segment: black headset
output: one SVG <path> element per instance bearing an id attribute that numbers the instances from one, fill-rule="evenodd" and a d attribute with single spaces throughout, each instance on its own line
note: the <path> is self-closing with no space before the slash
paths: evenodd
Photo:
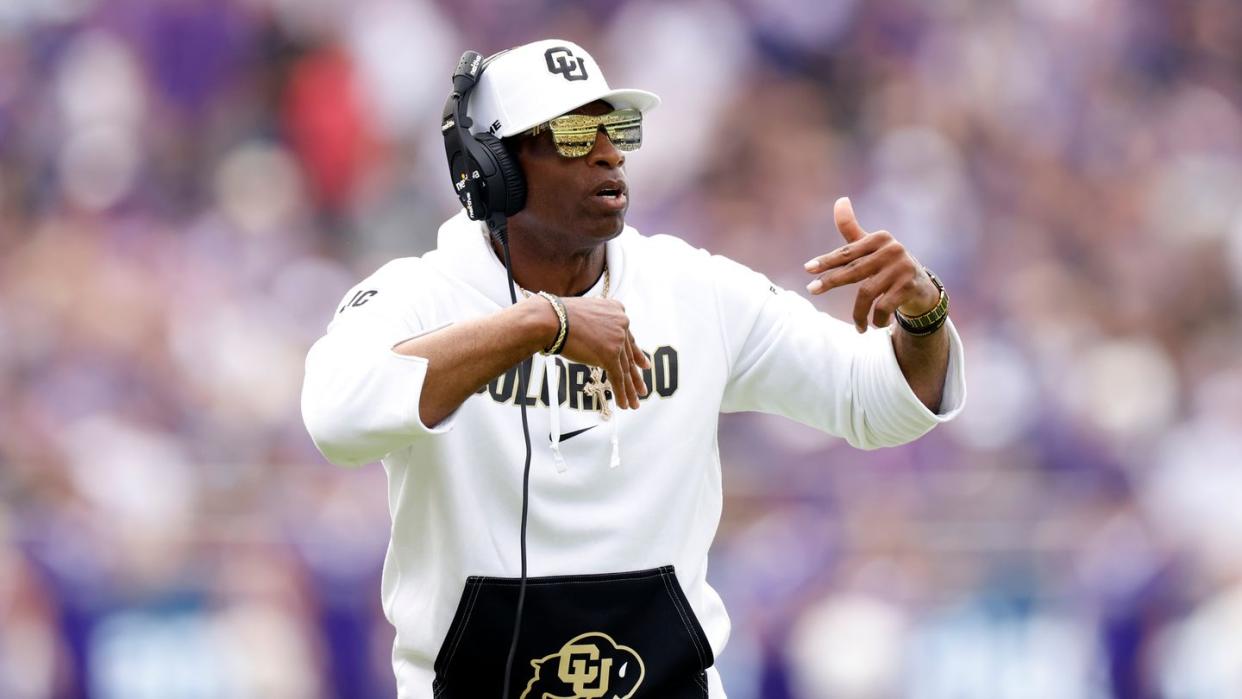
<path id="1" fill-rule="evenodd" d="M 455 191 L 470 219 L 486 221 L 492 234 L 502 238 L 506 233 L 505 218 L 522 211 L 526 198 L 526 184 L 520 167 L 501 140 L 489 132 L 471 133 L 472 121 L 467 115 L 470 94 L 476 85 L 486 62 L 477 51 L 465 51 L 452 76 L 453 91 L 445 102 L 441 127 L 450 173 Z"/>
<path id="2" fill-rule="evenodd" d="M 513 277 L 507 230 L 507 217 L 520 212 L 525 205 L 526 185 L 521 169 L 502 141 L 490 132 L 471 134 L 472 123 L 467 114 L 470 93 L 476 85 L 486 62 L 477 51 L 466 51 L 462 56 L 452 77 L 453 89 L 445 104 L 441 128 L 453 186 L 470 219 L 486 221 L 490 233 L 501 245 L 512 303 L 517 304 L 516 286 Z M 530 471 L 532 450 L 525 402 L 519 401 L 526 449 L 522 488 L 520 556 L 521 576 L 512 638 L 506 662 L 501 697 L 507 699 L 521 629 L 527 578 L 527 535 Z M 526 375 L 533 375 L 528 357 Z"/>

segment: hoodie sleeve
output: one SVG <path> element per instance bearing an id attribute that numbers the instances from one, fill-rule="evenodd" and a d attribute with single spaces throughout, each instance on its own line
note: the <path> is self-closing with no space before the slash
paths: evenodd
<path id="1" fill-rule="evenodd" d="M 354 466 L 376 461 L 422 437 L 445 432 L 452 428 L 453 415 L 432 428 L 423 424 L 417 411 L 428 364 L 427 359 L 399 354 L 391 348 L 415 336 L 439 329 L 442 325 L 429 325 L 417 310 L 421 261 L 412 258 L 390 262 L 344 295 L 325 334 L 310 349 L 306 361 L 301 403 L 303 420 L 314 443 L 329 461 L 342 466 Z"/>
<path id="2" fill-rule="evenodd" d="M 782 415 L 846 439 L 854 447 L 871 449 L 914 441 L 938 424 L 954 418 L 964 406 L 965 392 L 963 351 L 961 341 L 951 322 L 946 327 L 950 339 L 949 362 L 940 413 L 932 413 L 914 394 L 899 367 L 892 341 L 892 326 L 859 334 L 852 325 L 820 311 L 802 296 L 776 287 L 766 277 L 726 258 L 714 257 L 717 301 L 730 360 L 730 373 L 722 404 L 723 412 L 754 410 Z"/>

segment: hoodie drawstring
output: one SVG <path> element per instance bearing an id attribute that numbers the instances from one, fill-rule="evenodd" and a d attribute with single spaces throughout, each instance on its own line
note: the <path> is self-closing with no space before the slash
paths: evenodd
<path id="1" fill-rule="evenodd" d="M 560 404 L 559 397 L 560 373 L 560 364 L 554 357 L 545 357 L 544 362 L 545 381 L 548 393 L 550 428 L 549 440 L 555 466 L 558 473 L 565 473 L 569 468 L 561 450 Z M 610 445 L 611 449 L 609 468 L 617 468 L 621 463 L 619 442 L 620 430 L 620 410 L 613 410 L 608 421 L 611 425 Z"/>
<path id="2" fill-rule="evenodd" d="M 620 415 L 621 411 L 618 409 L 613 411 L 611 418 L 612 427 L 611 430 L 611 454 L 609 468 L 617 468 L 620 464 L 619 437 L 620 427 L 619 429 Z"/>
<path id="3" fill-rule="evenodd" d="M 554 357 L 546 357 L 544 361 L 545 380 L 548 391 L 548 402 L 550 410 L 550 444 L 557 473 L 565 473 L 567 469 L 567 464 L 561 451 L 560 443 L 561 439 L 559 404 L 559 364 Z"/>

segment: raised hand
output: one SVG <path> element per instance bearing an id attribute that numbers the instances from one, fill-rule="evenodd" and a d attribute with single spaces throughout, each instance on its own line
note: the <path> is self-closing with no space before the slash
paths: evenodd
<path id="1" fill-rule="evenodd" d="M 612 299 L 562 297 L 569 319 L 569 334 L 562 354 L 568 359 L 588 365 L 601 367 L 607 374 L 618 408 L 639 408 L 639 396 L 649 392 L 642 376 L 642 369 L 652 368 L 649 359 L 642 353 L 629 329 L 629 320 L 621 303 Z"/>
<path id="2" fill-rule="evenodd" d="M 840 286 L 859 283 L 858 293 L 854 304 L 853 319 L 858 332 L 865 332 L 869 320 L 875 327 L 887 327 L 896 309 L 908 317 L 915 317 L 932 309 L 939 301 L 940 293 L 918 262 L 889 232 L 884 230 L 868 233 L 858 223 L 849 198 L 842 197 L 834 203 L 834 218 L 836 226 L 846 243 L 832 251 L 806 262 L 804 266 L 807 272 L 818 275 L 806 287 L 814 296 Z"/>

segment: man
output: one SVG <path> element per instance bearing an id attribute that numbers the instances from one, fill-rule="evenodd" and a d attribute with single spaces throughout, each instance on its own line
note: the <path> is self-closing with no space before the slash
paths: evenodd
<path id="1" fill-rule="evenodd" d="M 756 410 L 786 415 L 868 448 L 909 442 L 958 412 L 964 399 L 962 347 L 947 317 L 947 295 L 890 234 L 862 230 L 845 198 L 837 202 L 834 217 L 845 244 L 806 263 L 812 295 L 846 284 L 859 284 L 853 329 L 738 263 L 692 248 L 675 237 L 642 235 L 623 224 L 628 205 L 624 155 L 641 141 L 635 118 L 659 102 L 651 93 L 610 89 L 594 59 L 572 42 L 551 39 L 520 47 L 488 59 L 469 110 L 475 128 L 504 138 L 527 183 L 525 207 L 508 219 L 513 277 L 524 292 L 512 305 L 500 245 L 462 212 L 441 226 L 435 252 L 391 262 L 349 292 L 307 360 L 302 409 L 310 435 L 329 460 L 349 466 L 381 459 L 388 475 L 392 533 L 382 582 L 383 609 L 398 631 L 392 657 L 401 697 L 654 697 L 725 697 L 713 660 L 728 640 L 729 622 L 722 601 L 706 582 L 707 554 L 721 514 L 721 470 L 715 443 L 719 412 Z M 524 441 L 519 406 L 530 412 L 529 574 L 511 681 L 502 688 L 519 587 Z"/>

